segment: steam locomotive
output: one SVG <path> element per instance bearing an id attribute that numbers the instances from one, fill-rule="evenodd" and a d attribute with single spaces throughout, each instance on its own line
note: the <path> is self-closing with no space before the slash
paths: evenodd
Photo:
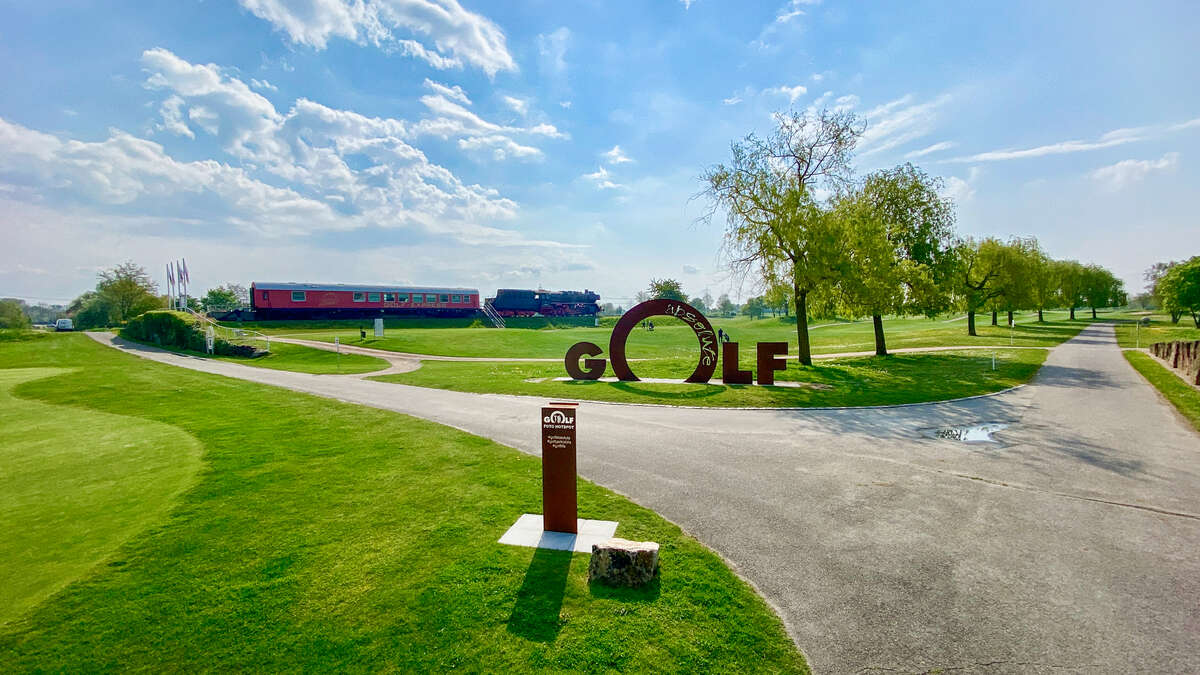
<path id="1" fill-rule="evenodd" d="M 583 291 L 558 291 L 511 289 L 499 289 L 496 296 L 487 301 L 498 314 L 505 317 L 542 315 L 547 316 L 589 316 L 597 314 L 600 309 L 598 303 L 600 295 L 587 289 Z"/>

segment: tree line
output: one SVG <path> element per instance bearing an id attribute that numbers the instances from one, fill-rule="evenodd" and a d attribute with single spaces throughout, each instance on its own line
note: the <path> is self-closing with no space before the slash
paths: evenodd
<path id="1" fill-rule="evenodd" d="M 1150 298 L 1156 307 L 1168 312 L 1173 323 L 1178 323 L 1183 314 L 1190 314 L 1196 328 L 1200 328 L 1200 256 L 1195 256 L 1187 260 L 1157 263 L 1146 272 L 1145 277 L 1149 284 Z"/>
<path id="2" fill-rule="evenodd" d="M 816 115 L 793 112 L 776 115 L 776 126 L 768 136 L 749 135 L 731 145 L 731 160 L 703 171 L 701 196 L 710 204 L 700 221 L 708 223 L 719 213 L 725 218 L 723 257 L 734 274 L 754 277 L 770 297 L 789 296 L 796 316 L 800 363 L 812 365 L 807 320 L 815 307 L 873 319 L 877 354 L 886 355 L 883 315 L 935 315 L 953 310 L 966 311 L 968 335 L 976 336 L 976 314 L 990 311 L 995 325 L 998 313 L 1037 309 L 1041 313 L 1051 307 L 1070 307 L 1072 320 L 1077 307 L 1097 308 L 1125 304 L 1122 282 L 1101 266 L 1051 259 L 1033 238 L 970 238 L 956 234 L 954 204 L 944 193 L 943 181 L 908 163 L 855 178 L 851 164 L 853 151 L 866 126 L 853 113 L 823 111 Z"/>

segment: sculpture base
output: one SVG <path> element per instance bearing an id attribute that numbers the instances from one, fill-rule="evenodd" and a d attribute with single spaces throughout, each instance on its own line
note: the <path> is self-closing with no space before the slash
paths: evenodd
<path id="1" fill-rule="evenodd" d="M 543 516 L 539 514 L 523 514 L 518 519 L 498 541 L 503 544 L 586 553 L 591 553 L 592 545 L 606 541 L 614 536 L 618 523 L 614 521 L 606 521 L 581 519 L 577 520 L 578 534 L 548 531 L 543 530 Z"/>

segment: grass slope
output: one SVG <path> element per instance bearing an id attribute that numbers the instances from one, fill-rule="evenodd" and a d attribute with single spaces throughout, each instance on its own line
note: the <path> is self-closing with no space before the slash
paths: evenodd
<path id="1" fill-rule="evenodd" d="M 1124 355 L 1131 365 L 1162 393 L 1165 398 L 1200 432 L 1200 391 L 1189 385 L 1149 355 L 1135 351 L 1124 351 Z"/>
<path id="2" fill-rule="evenodd" d="M 465 328 L 389 330 L 384 338 L 360 340 L 358 332 L 325 329 L 306 331 L 281 329 L 280 333 L 295 337 L 332 342 L 336 335 L 345 343 L 394 351 L 447 356 L 561 358 L 569 347 L 578 341 L 590 341 L 607 350 L 611 327 L 535 331 L 482 328 Z M 888 348 L 938 346 L 1009 346 L 1010 330 L 1005 326 L 989 326 L 984 316 L 980 316 L 976 337 L 967 336 L 965 320 L 955 321 L 903 318 L 884 320 Z M 659 358 L 694 357 L 697 342 L 690 329 L 680 323 L 655 320 L 658 327 L 654 332 L 635 330 L 630 337 L 627 350 L 629 358 Z M 874 351 L 873 325 L 867 321 L 821 325 L 810 332 L 813 354 Z M 790 354 L 797 354 L 795 324 L 777 318 L 753 320 L 743 317 L 734 319 L 715 319 L 712 324 L 731 333 L 732 339 L 741 343 L 743 351 L 753 349 L 753 343 L 761 341 L 787 341 Z M 1013 346 L 1054 346 L 1076 335 L 1089 321 L 1050 320 L 1039 325 L 1034 314 L 1020 316 L 1011 336 Z"/>
<path id="3" fill-rule="evenodd" d="M 1195 328 L 1191 318 L 1187 316 L 1183 317 L 1178 324 L 1174 324 L 1169 320 L 1169 316 L 1161 314 L 1150 315 L 1151 321 L 1149 325 L 1139 326 L 1134 323 L 1127 323 L 1119 324 L 1115 327 L 1118 343 L 1123 348 L 1139 346 L 1146 349 L 1150 344 L 1157 342 L 1167 342 L 1179 340 L 1200 340 L 1200 329 Z"/>
<path id="4" fill-rule="evenodd" d="M 269 355 L 253 358 L 247 358 L 232 356 L 212 356 L 207 354 L 157 345 L 150 345 L 178 353 L 264 368 L 314 374 L 357 374 L 378 371 L 388 368 L 390 364 L 386 361 L 376 357 L 354 354 L 329 352 L 324 350 L 272 341 Z"/>
<path id="5" fill-rule="evenodd" d="M 85 574 L 135 534 L 162 520 L 178 495 L 191 484 L 200 465 L 200 442 L 173 426 L 140 418 L 26 400 L 13 395 L 21 384 L 52 377 L 61 386 L 70 386 L 75 372 L 61 368 L 17 368 L 0 371 L 0 528 L 5 534 L 0 539 L 0 624 L 9 621 Z"/>
<path id="6" fill-rule="evenodd" d="M 1008 350 L 997 348 L 996 371 L 992 371 L 991 350 L 908 354 L 819 361 L 812 367 L 801 367 L 793 361 L 786 371 L 776 373 L 776 381 L 797 381 L 820 385 L 820 388 L 799 388 L 651 383 L 643 382 L 557 382 L 552 379 L 566 375 L 563 364 L 529 364 L 424 361 L 419 371 L 370 378 L 388 382 L 482 393 L 522 394 L 552 398 L 722 407 L 753 406 L 844 406 L 885 405 L 943 400 L 998 391 L 1030 380 L 1049 353 L 1044 350 Z M 638 377 L 685 378 L 695 366 L 695 361 L 658 360 L 631 364 Z M 742 354 L 742 368 L 753 370 L 752 355 Z M 525 381 L 532 379 L 546 379 L 540 382 Z"/>
<path id="7" fill-rule="evenodd" d="M 498 545 L 495 541 L 521 513 L 540 511 L 540 460 L 474 436 L 409 417 L 143 361 L 75 335 L 0 346 L 0 367 L 76 367 L 74 374 L 27 382 L 17 390 L 21 400 L 51 406 L 70 425 L 86 414 L 131 415 L 149 424 L 170 423 L 203 444 L 205 470 L 164 522 L 125 544 L 111 562 L 0 630 L 0 671 L 194 670 L 555 671 L 806 672 L 803 659 L 768 606 L 714 554 L 661 517 L 591 483 L 580 481 L 580 517 L 618 520 L 618 535 L 662 543 L 662 572 L 659 581 L 639 591 L 588 586 L 585 556 Z"/>

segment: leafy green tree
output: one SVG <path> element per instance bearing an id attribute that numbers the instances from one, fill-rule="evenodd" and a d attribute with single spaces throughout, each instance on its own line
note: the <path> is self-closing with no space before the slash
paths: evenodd
<path id="1" fill-rule="evenodd" d="M 1001 293 L 996 299 L 998 308 L 1007 313 L 1007 326 L 1012 324 L 1015 311 L 1033 307 L 1036 305 L 1034 283 L 1038 261 L 1043 254 L 1035 238 L 1013 238 L 1008 243 L 1009 254 L 1005 257 L 1000 281 Z"/>
<path id="2" fill-rule="evenodd" d="M 704 298 L 700 296 L 697 296 L 690 299 L 688 303 L 694 307 L 702 313 L 708 313 L 708 306 L 705 302 Z"/>
<path id="3" fill-rule="evenodd" d="M 761 297 L 752 297 L 745 302 L 742 308 L 742 313 L 753 319 L 757 319 L 762 317 L 766 309 L 766 305 Z"/>
<path id="4" fill-rule="evenodd" d="M 667 299 L 687 302 L 687 296 L 682 290 L 680 282 L 673 279 L 666 278 L 662 279 L 651 279 L 647 293 L 650 299 Z"/>
<path id="5" fill-rule="evenodd" d="M 229 283 L 209 289 L 204 297 L 200 301 L 201 307 L 207 311 L 215 309 L 243 307 L 249 306 L 249 293 L 246 287 L 238 284 Z"/>
<path id="6" fill-rule="evenodd" d="M 1174 322 L 1185 312 L 1191 314 L 1195 327 L 1200 328 L 1200 255 L 1183 262 L 1176 264 L 1157 280 L 1156 292 L 1162 299 L 1164 309 L 1171 312 Z"/>
<path id="7" fill-rule="evenodd" d="M 1124 302 L 1123 282 L 1115 277 L 1110 271 L 1098 265 L 1092 264 L 1085 268 L 1083 291 L 1083 296 L 1091 310 L 1093 319 L 1097 318 L 1096 308 L 1115 306 Z"/>
<path id="8" fill-rule="evenodd" d="M 717 302 L 717 309 L 719 314 L 723 316 L 734 316 L 737 312 L 737 306 L 732 302 L 727 294 L 722 294 Z"/>
<path id="9" fill-rule="evenodd" d="M 992 238 L 987 238 L 980 241 L 968 239 L 957 246 L 958 266 L 958 293 L 967 312 L 969 335 L 976 336 L 975 316 L 980 309 L 991 306 L 998 306 L 1000 296 L 1005 292 L 1005 286 L 1012 274 L 1020 269 L 1020 264 L 1013 259 L 1025 254 L 1019 246 Z"/>
<path id="10" fill-rule="evenodd" d="M 1080 262 L 1072 260 L 1064 260 L 1057 263 L 1062 302 L 1069 308 L 1069 319 L 1075 321 L 1075 309 L 1083 305 L 1084 301 L 1084 291 L 1087 279 L 1087 270 Z"/>
<path id="11" fill-rule="evenodd" d="M 98 275 L 100 280 L 96 287 L 97 295 L 108 307 L 111 320 L 118 323 L 123 322 L 146 311 L 159 308 L 161 304 L 155 285 L 144 268 L 129 260 L 110 269 L 102 270 Z"/>
<path id="12" fill-rule="evenodd" d="M 866 177 L 862 184 L 838 200 L 836 212 L 845 221 L 850 243 L 848 254 L 853 272 L 839 282 L 839 296 L 844 306 L 853 314 L 872 316 L 877 355 L 887 355 L 882 316 L 891 313 L 908 313 L 934 315 L 948 306 L 951 295 L 955 258 L 953 236 L 954 213 L 952 202 L 940 195 L 942 183 L 909 163 L 891 169 L 874 172 Z"/>
<path id="13" fill-rule="evenodd" d="M 1062 299 L 1062 292 L 1061 263 L 1052 259 L 1043 251 L 1038 248 L 1030 266 L 1031 280 L 1030 286 L 1032 292 L 1033 308 L 1037 310 L 1039 323 L 1044 323 L 1044 311 L 1059 304 Z"/>
<path id="14" fill-rule="evenodd" d="M 852 113 L 825 111 L 815 116 L 795 112 L 775 115 L 776 127 L 765 139 L 752 134 L 731 146 L 731 161 L 708 168 L 701 176 L 712 208 L 700 219 L 709 223 L 718 209 L 724 213 L 726 223 L 724 249 L 728 265 L 735 274 L 758 273 L 766 289 L 781 284 L 791 288 L 796 315 L 799 360 L 804 366 L 812 363 L 808 329 L 808 295 L 823 287 L 834 286 L 850 271 L 841 219 L 832 217 L 829 208 L 817 200 L 817 189 L 844 185 L 849 181 L 851 153 L 864 128 Z"/>
<path id="15" fill-rule="evenodd" d="M 0 299 L 0 329 L 26 329 L 30 327 L 30 321 L 25 312 L 25 305 L 23 301 L 11 298 Z"/>

